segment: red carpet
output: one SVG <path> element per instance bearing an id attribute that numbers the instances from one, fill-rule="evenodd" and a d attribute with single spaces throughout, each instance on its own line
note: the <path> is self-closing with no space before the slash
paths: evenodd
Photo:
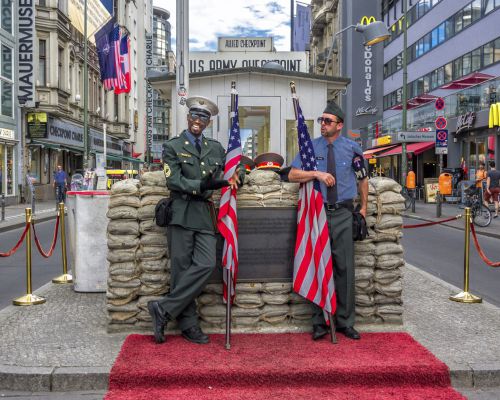
<path id="1" fill-rule="evenodd" d="M 179 336 L 169 336 L 167 343 L 158 346 L 154 342 L 152 336 L 131 335 L 127 338 L 111 371 L 109 390 L 105 400 L 152 399 L 359 399 L 383 400 L 390 399 L 464 399 L 450 385 L 449 373 L 446 366 L 406 333 L 365 333 L 360 341 L 352 341 L 338 334 L 339 342 L 336 346 L 325 340 L 313 342 L 308 334 L 236 334 L 232 336 L 232 350 L 224 350 L 224 335 L 212 335 L 210 345 L 197 345 L 189 343 Z"/>

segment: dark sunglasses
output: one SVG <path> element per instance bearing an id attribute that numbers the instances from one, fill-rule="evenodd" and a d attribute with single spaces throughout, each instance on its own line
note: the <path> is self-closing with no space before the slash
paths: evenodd
<path id="1" fill-rule="evenodd" d="M 189 115 L 190 119 L 192 120 L 201 119 L 199 120 L 207 124 L 210 120 L 210 117 L 204 114 L 195 112 L 190 112 Z"/>
<path id="2" fill-rule="evenodd" d="M 341 121 L 332 120 L 332 119 L 325 117 L 319 117 L 318 116 L 317 121 L 319 124 L 324 123 L 326 125 L 331 125 L 333 123 L 340 123 Z"/>

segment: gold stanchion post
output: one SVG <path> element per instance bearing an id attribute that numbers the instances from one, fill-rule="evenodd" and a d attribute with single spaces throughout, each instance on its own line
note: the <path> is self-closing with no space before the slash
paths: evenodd
<path id="1" fill-rule="evenodd" d="M 482 303 L 482 298 L 474 295 L 469 292 L 469 272 L 470 250 L 470 235 L 471 213 L 471 208 L 466 206 L 465 211 L 465 221 L 464 260 L 464 290 L 456 295 L 450 297 L 450 300 L 463 303 Z"/>
<path id="2" fill-rule="evenodd" d="M 73 283 L 72 275 L 67 273 L 67 258 L 66 247 L 65 224 L 65 206 L 62 201 L 59 205 L 59 211 L 58 211 L 60 219 L 61 235 L 62 262 L 63 264 L 63 275 L 53 279 L 52 282 L 58 284 Z"/>
<path id="3" fill-rule="evenodd" d="M 26 247 L 26 270 L 27 290 L 27 294 L 18 298 L 13 300 L 13 305 L 24 306 L 33 305 L 45 303 L 45 298 L 32 294 L 32 277 L 31 273 L 32 269 L 31 234 L 31 225 L 26 234 L 26 239 L 25 243 Z M 31 208 L 25 208 L 26 220 L 26 224 L 31 224 L 32 218 L 32 212 Z"/>

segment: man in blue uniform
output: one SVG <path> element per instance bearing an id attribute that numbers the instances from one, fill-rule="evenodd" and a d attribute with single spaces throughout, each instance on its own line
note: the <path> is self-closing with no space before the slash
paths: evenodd
<path id="1" fill-rule="evenodd" d="M 316 179 L 320 182 L 321 190 L 325 206 L 332 249 L 335 287 L 337 298 L 336 323 L 336 329 L 350 339 L 360 339 L 359 333 L 354 329 L 355 317 L 354 247 L 353 240 L 353 200 L 359 191 L 360 196 L 361 214 L 366 217 L 368 194 L 368 179 L 361 148 L 357 143 L 341 135 L 344 117 L 343 111 L 333 102 L 329 102 L 322 115 L 318 120 L 321 126 L 321 137 L 312 140 L 318 167 L 318 171 L 302 171 L 301 166 L 300 153 L 294 158 L 288 178 L 292 182 L 304 183 Z M 313 339 L 317 340 L 326 335 L 328 331 L 321 308 L 314 304 L 315 312 L 313 318 Z"/>

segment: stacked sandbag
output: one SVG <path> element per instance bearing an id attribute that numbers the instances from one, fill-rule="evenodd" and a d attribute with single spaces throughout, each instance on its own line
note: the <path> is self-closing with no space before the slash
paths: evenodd
<path id="1" fill-rule="evenodd" d="M 312 309 L 310 304 L 305 299 L 293 292 L 291 282 L 254 282 L 252 283 L 237 283 L 236 288 L 236 294 L 232 308 L 232 326 L 239 331 L 269 331 L 291 331 L 303 328 L 310 329 L 311 325 Z M 198 299 L 198 311 L 202 321 L 202 326 L 208 330 L 222 330 L 225 326 L 226 306 L 223 302 L 221 284 L 210 284 L 205 287 L 203 294 Z"/>
<path id="2" fill-rule="evenodd" d="M 110 263 L 109 267 L 107 297 L 108 317 L 111 325 L 132 325 L 136 323 L 138 311 L 136 299 L 141 287 L 140 274 L 136 261 L 136 256 L 140 243 L 140 235 L 138 217 L 140 206 L 139 180 L 127 179 L 114 184 L 111 189 L 111 195 L 107 215 L 108 219 L 107 234 L 108 250 L 107 259 Z"/>
<path id="3" fill-rule="evenodd" d="M 246 176 L 244 184 L 238 192 L 238 207 L 296 207 L 298 200 L 299 185 L 295 183 L 281 182 L 280 177 L 276 172 L 265 170 L 260 170 L 254 169 Z"/>
<path id="4" fill-rule="evenodd" d="M 140 245 L 137 253 L 138 267 L 140 274 L 141 287 L 139 293 L 138 305 L 140 312 L 137 317 L 138 319 L 138 326 L 147 327 L 151 327 L 151 319 L 147 309 L 147 302 L 161 298 L 169 290 L 170 272 L 170 261 L 168 257 L 167 234 L 167 228 L 157 226 L 154 219 L 155 207 L 160 200 L 169 196 L 169 192 L 166 186 L 165 176 L 163 171 L 145 172 L 141 177 L 140 197 L 141 205 L 138 215 L 140 236 Z"/>
<path id="5" fill-rule="evenodd" d="M 369 179 L 369 203 L 377 210 L 366 219 L 370 229 L 370 245 L 374 248 L 373 253 L 375 260 L 373 274 L 373 287 L 369 294 L 375 308 L 375 317 L 387 324 L 402 324 L 402 273 L 401 268 L 404 264 L 403 253 L 403 248 L 400 242 L 402 235 L 402 226 L 403 222 L 401 214 L 404 209 L 404 199 L 401 193 L 401 186 L 395 181 L 389 178 L 381 177 L 377 177 Z"/>

